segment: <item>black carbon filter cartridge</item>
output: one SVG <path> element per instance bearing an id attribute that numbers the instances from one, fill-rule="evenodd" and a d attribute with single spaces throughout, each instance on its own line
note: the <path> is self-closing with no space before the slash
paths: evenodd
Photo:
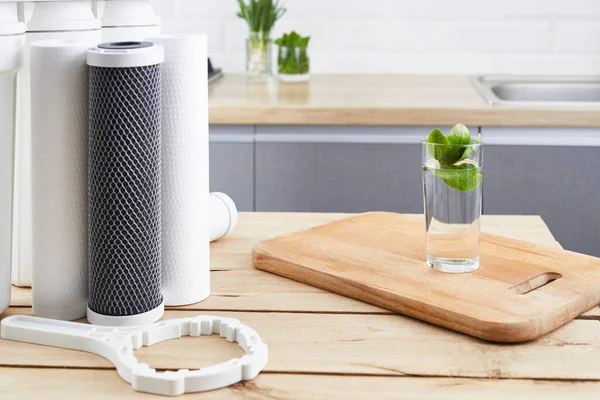
<path id="1" fill-rule="evenodd" d="M 116 42 L 102 44 L 88 51 L 87 60 L 89 67 L 89 169 L 88 174 L 89 196 L 89 256 L 90 294 L 87 316 L 91 324 L 119 326 L 149 324 L 161 318 L 164 308 L 161 286 L 161 128 L 161 64 L 164 60 L 163 47 L 149 42 Z"/>

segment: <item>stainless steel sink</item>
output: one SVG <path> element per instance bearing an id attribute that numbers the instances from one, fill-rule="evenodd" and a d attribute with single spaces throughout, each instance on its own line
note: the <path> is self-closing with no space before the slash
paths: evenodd
<path id="1" fill-rule="evenodd" d="M 562 77 L 508 76 L 473 76 L 468 79 L 478 92 L 490 105 L 534 105 L 587 106 L 600 105 L 600 76 L 594 77 Z"/>

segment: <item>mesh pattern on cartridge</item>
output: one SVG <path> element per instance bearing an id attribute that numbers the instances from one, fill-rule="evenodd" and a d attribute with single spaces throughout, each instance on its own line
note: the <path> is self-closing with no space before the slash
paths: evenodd
<path id="1" fill-rule="evenodd" d="M 123 316 L 140 314 L 154 309 L 162 304 L 161 283 L 161 198 L 160 183 L 161 145 L 160 128 L 161 88 L 161 64 L 140 67 L 120 68 L 89 67 L 89 244 L 90 291 L 89 308 L 97 313 L 112 316 Z"/>

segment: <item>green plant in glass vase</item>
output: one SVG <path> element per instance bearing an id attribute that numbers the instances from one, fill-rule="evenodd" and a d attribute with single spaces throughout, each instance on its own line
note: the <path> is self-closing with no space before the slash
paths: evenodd
<path id="1" fill-rule="evenodd" d="M 242 0 L 238 0 L 240 9 L 237 15 L 246 21 L 250 31 L 249 36 L 246 42 L 246 70 L 250 79 L 261 80 L 268 79 L 271 75 L 271 52 L 272 42 L 270 34 L 277 20 L 285 14 L 286 10 L 282 5 L 280 0 Z"/>
<path id="2" fill-rule="evenodd" d="M 304 37 L 293 31 L 291 33 L 285 34 L 274 42 L 278 47 L 278 71 L 282 80 L 293 80 L 297 81 L 304 80 L 308 80 L 309 66 L 309 59 L 307 49 L 310 37 Z"/>

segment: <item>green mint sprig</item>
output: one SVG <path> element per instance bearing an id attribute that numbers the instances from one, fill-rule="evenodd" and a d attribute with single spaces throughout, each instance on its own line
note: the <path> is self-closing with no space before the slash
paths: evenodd
<path id="1" fill-rule="evenodd" d="M 446 137 L 439 129 L 432 130 L 427 139 L 428 144 L 428 152 L 433 158 L 439 162 L 441 168 L 431 169 L 433 175 L 438 177 L 444 181 L 448 186 L 463 192 L 469 192 L 474 190 L 478 187 L 482 180 L 482 175 L 477 166 L 469 162 L 460 162 L 467 159 L 477 148 L 481 141 L 481 134 L 479 134 L 476 140 L 471 142 L 470 132 L 464 124 L 457 124 L 451 130 Z"/>

